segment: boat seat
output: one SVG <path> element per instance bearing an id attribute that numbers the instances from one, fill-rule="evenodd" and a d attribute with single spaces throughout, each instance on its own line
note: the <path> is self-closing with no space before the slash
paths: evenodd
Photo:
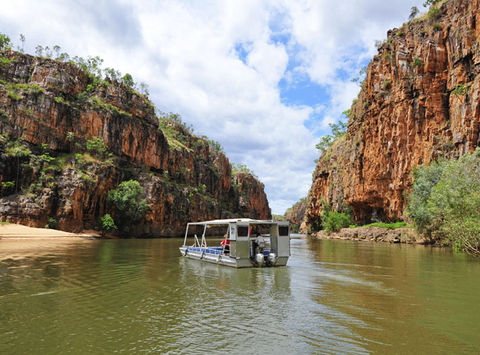
<path id="1" fill-rule="evenodd" d="M 203 251 L 208 254 L 213 254 L 218 255 L 222 254 L 223 248 L 221 247 L 209 247 L 205 248 L 195 247 L 187 247 L 187 250 L 190 251 L 201 252 Z"/>

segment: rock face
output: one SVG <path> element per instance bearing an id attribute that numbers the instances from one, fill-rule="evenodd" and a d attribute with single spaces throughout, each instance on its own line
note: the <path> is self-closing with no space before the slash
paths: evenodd
<path id="1" fill-rule="evenodd" d="M 165 135 L 160 128 L 153 106 L 146 97 L 115 81 L 103 81 L 71 64 L 4 50 L 0 55 L 0 197 L 0 219 L 43 228 L 50 217 L 55 219 L 60 229 L 75 231 L 94 227 L 100 216 L 114 211 L 107 201 L 107 194 L 123 180 L 134 179 L 141 183 L 149 208 L 144 221 L 134 228 L 134 235 L 171 236 L 181 234 L 187 221 L 232 217 L 271 218 L 270 211 L 263 184 L 250 175 L 232 177 L 232 166 L 223 153 L 216 150 L 204 139 L 191 135 L 182 125 L 169 121 L 165 125 Z M 15 154 L 15 146 L 30 150 L 27 154 Z"/>
<path id="2" fill-rule="evenodd" d="M 289 221 L 291 223 L 291 227 L 293 232 L 298 232 L 300 226 L 304 218 L 307 206 L 307 200 L 306 198 L 302 198 L 297 202 L 290 208 L 287 209 L 284 215 L 285 219 Z"/>
<path id="3" fill-rule="evenodd" d="M 397 243 L 420 244 L 427 244 L 426 241 L 418 236 L 414 229 L 410 228 L 400 228 L 392 230 L 392 229 L 368 226 L 364 227 L 352 228 L 343 228 L 339 231 L 328 235 L 323 229 L 311 236 L 320 239 L 333 239 L 350 240 L 361 241 L 382 242 Z"/>
<path id="4" fill-rule="evenodd" d="M 358 98 L 352 106 L 347 134 L 321 156 L 317 165 L 308 199 L 308 208 L 302 229 L 318 229 L 323 199 L 339 211 L 346 205 L 351 206 L 356 222 L 368 222 L 373 218 L 387 221 L 403 219 L 406 205 L 405 195 L 411 186 L 411 171 L 415 166 L 426 164 L 439 157 L 457 157 L 473 150 L 480 145 L 480 0 L 452 0 L 442 3 L 436 10 L 433 6 L 427 15 L 388 32 L 388 38 L 379 48 L 379 52 L 368 66 L 367 75 Z"/>

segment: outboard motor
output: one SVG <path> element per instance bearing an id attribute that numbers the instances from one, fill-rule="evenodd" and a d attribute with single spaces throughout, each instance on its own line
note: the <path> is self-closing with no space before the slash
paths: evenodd
<path id="1" fill-rule="evenodd" d="M 268 263 L 271 265 L 275 265 L 277 258 L 275 254 L 276 253 L 269 253 L 268 258 Z"/>
<path id="2" fill-rule="evenodd" d="M 263 266 L 265 262 L 264 255 L 261 253 L 257 253 L 255 257 L 255 259 L 256 263 L 260 265 L 261 266 Z"/>

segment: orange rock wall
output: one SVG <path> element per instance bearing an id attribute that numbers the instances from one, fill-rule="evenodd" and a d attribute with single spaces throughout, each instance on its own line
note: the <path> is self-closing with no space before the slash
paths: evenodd
<path id="1" fill-rule="evenodd" d="M 180 235 L 188 221 L 233 217 L 246 217 L 268 219 L 271 215 L 263 184 L 250 175 L 232 178 L 231 164 L 223 153 L 212 150 L 207 141 L 192 135 L 177 125 L 175 129 L 185 137 L 185 148 L 172 148 L 159 128 L 153 105 L 143 96 L 117 82 L 94 86 L 93 78 L 72 64 L 26 55 L 12 51 L 3 51 L 0 55 L 11 62 L 0 66 L 0 178 L 0 182 L 15 181 L 17 162 L 5 154 L 9 139 L 18 140 L 29 146 L 35 156 L 22 159 L 20 185 L 23 190 L 16 195 L 0 186 L 0 219 L 43 227 L 49 218 L 56 218 L 61 229 L 72 231 L 95 227 L 99 217 L 106 213 L 114 213 L 106 199 L 108 192 L 117 187 L 122 180 L 137 179 L 142 185 L 149 208 L 144 221 L 134 229 L 134 235 Z M 49 184 L 44 182 L 33 194 L 27 192 L 29 186 L 45 179 L 34 160 L 46 149 L 53 156 L 70 153 L 85 153 L 86 141 L 95 137 L 101 138 L 108 150 L 115 158 L 115 165 L 105 161 L 93 163 L 82 171 L 77 167 L 68 166 L 52 174 Z M 72 142 L 66 135 L 71 131 L 75 137 Z"/>
<path id="2" fill-rule="evenodd" d="M 388 32 L 388 37 L 368 67 L 367 74 L 357 101 L 353 104 L 346 137 L 338 142 L 321 156 L 316 168 L 308 200 L 309 205 L 303 226 L 305 230 L 310 226 L 317 230 L 320 220 L 322 198 L 341 211 L 344 202 L 352 208 L 357 221 L 366 222 L 376 217 L 383 220 L 399 220 L 403 218 L 406 205 L 405 196 L 412 183 L 410 173 L 415 166 L 426 164 L 440 156 L 451 158 L 473 151 L 480 143 L 479 131 L 480 121 L 480 0 L 449 0 L 441 6 L 438 17 L 425 16 Z M 468 87 L 466 94 L 459 94 L 461 86 Z"/>

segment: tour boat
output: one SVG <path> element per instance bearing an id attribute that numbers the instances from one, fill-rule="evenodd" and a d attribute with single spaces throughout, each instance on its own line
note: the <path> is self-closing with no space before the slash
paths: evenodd
<path id="1" fill-rule="evenodd" d="M 290 233 L 289 222 L 281 222 L 266 220 L 243 219 L 226 219 L 187 223 L 183 246 L 179 248 L 182 255 L 189 258 L 238 268 L 257 267 L 265 267 L 286 266 L 290 253 Z M 206 235 L 224 235 L 222 242 L 218 244 L 218 239 L 207 239 Z M 193 238 L 193 242 L 190 246 L 186 243 Z M 195 230 L 202 234 L 199 239 Z"/>

